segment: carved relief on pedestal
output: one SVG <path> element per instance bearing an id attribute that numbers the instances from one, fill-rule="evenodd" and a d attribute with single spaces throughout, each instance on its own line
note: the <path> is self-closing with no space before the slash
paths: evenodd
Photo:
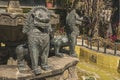
<path id="1" fill-rule="evenodd" d="M 15 23 L 14 19 L 10 18 L 10 16 L 4 15 L 0 15 L 0 25 L 15 25 Z"/>
<path id="2" fill-rule="evenodd" d="M 23 25 L 24 23 L 25 17 L 23 16 L 18 17 L 16 19 L 17 25 Z"/>
<path id="3" fill-rule="evenodd" d="M 10 0 L 9 2 L 7 11 L 11 13 L 22 13 L 23 12 L 21 8 L 20 7 L 19 0 Z"/>
<path id="4" fill-rule="evenodd" d="M 22 15 L 18 14 L 20 15 L 15 14 L 17 15 L 5 14 L 0 14 L 0 25 L 4 25 L 13 26 L 23 25 L 24 19 L 25 19 L 24 15 Z"/>

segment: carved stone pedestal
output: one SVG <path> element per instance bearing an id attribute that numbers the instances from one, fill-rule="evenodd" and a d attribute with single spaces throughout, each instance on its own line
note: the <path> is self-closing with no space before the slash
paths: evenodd
<path id="1" fill-rule="evenodd" d="M 23 11 L 20 7 L 20 5 L 19 0 L 10 0 L 8 6 L 8 10 L 7 8 L 8 12 L 13 13 L 22 13 Z"/>
<path id="2" fill-rule="evenodd" d="M 51 57 L 47 60 L 49 61 L 49 65 L 51 66 L 51 70 L 47 71 L 41 71 L 43 72 L 39 75 L 35 76 L 29 68 L 26 70 L 20 73 L 17 68 L 17 66 L 0 66 L 0 80 L 2 79 L 13 80 L 78 80 L 77 74 L 76 71 L 76 64 L 78 63 L 79 59 L 75 58 L 65 55 L 65 57 L 61 58 L 57 57 L 53 56 L 55 57 Z"/>

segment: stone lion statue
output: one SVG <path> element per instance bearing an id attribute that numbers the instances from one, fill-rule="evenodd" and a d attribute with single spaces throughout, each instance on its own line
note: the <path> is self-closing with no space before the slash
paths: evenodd
<path id="1" fill-rule="evenodd" d="M 27 51 L 28 50 L 29 55 L 30 55 L 32 67 L 32 71 L 33 70 L 35 74 L 40 74 L 41 72 L 40 68 L 39 67 L 39 63 L 40 61 L 40 65 L 43 70 L 49 70 L 48 61 L 49 49 L 50 39 L 50 35 L 49 35 L 52 30 L 51 28 L 50 19 L 50 13 L 48 9 L 42 6 L 38 6 L 38 7 L 33 8 L 28 14 L 27 18 L 25 22 L 25 24 L 23 28 L 23 31 L 21 31 L 27 35 L 28 42 L 27 40 L 28 45 L 28 49 L 26 48 L 24 44 L 20 45 L 16 48 L 17 57 L 18 61 L 18 65 L 19 69 L 25 68 L 24 67 L 24 62 L 23 58 L 26 50 Z"/>
<path id="2" fill-rule="evenodd" d="M 63 47 L 69 46 L 67 45 L 69 44 L 68 41 L 67 35 L 59 35 L 55 36 L 54 34 L 54 38 L 52 38 L 50 42 L 51 42 L 51 49 L 53 47 L 55 52 L 55 56 L 62 57 L 64 57 L 62 52 L 61 54 L 60 51 Z"/>

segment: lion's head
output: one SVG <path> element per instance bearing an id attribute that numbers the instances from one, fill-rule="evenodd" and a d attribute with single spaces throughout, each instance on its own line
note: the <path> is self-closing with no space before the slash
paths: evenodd
<path id="1" fill-rule="evenodd" d="M 49 26 L 50 18 L 50 14 L 47 8 L 39 6 L 40 7 L 36 7 L 32 9 L 33 22 L 36 26 L 37 27 L 42 27 L 43 28 Z"/>
<path id="2" fill-rule="evenodd" d="M 29 32 L 30 29 L 34 27 L 40 28 L 44 28 L 42 29 L 47 28 L 50 26 L 50 13 L 48 9 L 42 6 L 39 6 L 34 8 L 28 13 L 23 29 L 23 33 L 25 33 Z"/>

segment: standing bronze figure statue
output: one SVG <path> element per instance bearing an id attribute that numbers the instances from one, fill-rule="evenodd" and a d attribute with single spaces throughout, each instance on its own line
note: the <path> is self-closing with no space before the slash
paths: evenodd
<path id="1" fill-rule="evenodd" d="M 85 11 L 80 8 L 82 7 L 77 6 L 79 7 L 77 7 L 74 9 L 69 13 L 68 14 L 66 18 L 66 25 L 65 29 L 69 42 L 70 51 L 70 55 L 76 57 L 77 56 L 75 50 L 75 46 L 77 42 L 77 38 L 79 35 L 79 29 L 77 25 L 81 25 L 83 21 L 84 12 Z"/>
<path id="2" fill-rule="evenodd" d="M 41 71 L 38 64 L 39 64 L 40 61 L 40 65 L 43 70 L 49 70 L 48 62 L 49 48 L 50 40 L 49 35 L 50 37 L 49 33 L 52 31 L 50 21 L 50 13 L 47 8 L 40 6 L 38 7 L 36 7 L 31 10 L 28 14 L 28 15 L 27 19 L 23 28 L 23 33 L 27 34 L 28 40 L 28 50 L 30 55 L 32 66 L 32 68 L 35 74 L 40 74 L 41 72 Z M 21 45 L 16 48 L 16 52 L 18 57 L 18 64 L 20 70 L 23 66 L 24 68 L 23 57 L 25 53 L 25 45 Z"/>

